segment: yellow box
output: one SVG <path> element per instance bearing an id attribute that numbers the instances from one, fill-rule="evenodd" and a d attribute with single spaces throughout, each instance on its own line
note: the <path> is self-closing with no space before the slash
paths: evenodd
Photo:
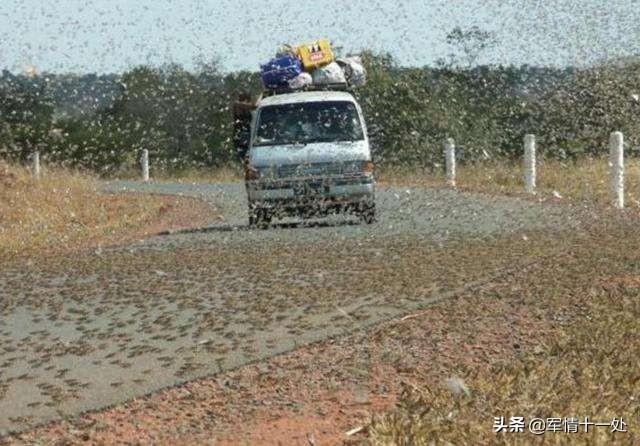
<path id="1" fill-rule="evenodd" d="M 302 62 L 303 66 L 306 71 L 310 71 L 316 68 L 330 63 L 334 61 L 334 57 L 329 40 L 325 39 L 320 39 L 308 44 L 304 44 L 297 47 L 297 53 Z"/>

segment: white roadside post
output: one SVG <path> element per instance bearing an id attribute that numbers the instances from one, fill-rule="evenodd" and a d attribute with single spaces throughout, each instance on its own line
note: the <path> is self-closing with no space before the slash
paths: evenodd
<path id="1" fill-rule="evenodd" d="M 142 178 L 144 182 L 148 182 L 149 180 L 149 153 L 147 149 L 144 149 L 142 152 L 141 160 L 142 174 Z"/>
<path id="2" fill-rule="evenodd" d="M 447 184 L 452 187 L 456 186 L 455 178 L 456 172 L 455 147 L 455 141 L 451 138 L 447 138 L 444 143 L 445 168 L 446 178 Z"/>
<path id="3" fill-rule="evenodd" d="M 34 179 L 39 180 L 40 178 L 41 173 L 40 162 L 40 156 L 39 151 L 36 150 L 32 155 L 32 174 Z"/>
<path id="4" fill-rule="evenodd" d="M 524 174 L 525 192 L 531 194 L 535 194 L 536 182 L 536 150 L 535 135 L 531 134 L 526 134 L 524 138 Z"/>
<path id="5" fill-rule="evenodd" d="M 616 208 L 623 209 L 624 207 L 624 161 L 623 138 L 623 134 L 618 131 L 610 133 L 610 155 L 611 177 L 611 184 L 613 196 L 613 204 Z"/>

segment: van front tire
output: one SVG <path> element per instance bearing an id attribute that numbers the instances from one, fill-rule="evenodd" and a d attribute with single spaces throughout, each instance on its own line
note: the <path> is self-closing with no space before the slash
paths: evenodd
<path id="1" fill-rule="evenodd" d="M 358 212 L 358 216 L 361 221 L 367 224 L 372 224 L 376 222 L 376 217 L 375 204 L 363 204 Z"/>
<path id="2" fill-rule="evenodd" d="M 271 213 L 267 209 L 255 208 L 249 210 L 249 226 L 253 228 L 257 228 L 264 229 L 268 227 L 271 223 L 272 217 Z"/>

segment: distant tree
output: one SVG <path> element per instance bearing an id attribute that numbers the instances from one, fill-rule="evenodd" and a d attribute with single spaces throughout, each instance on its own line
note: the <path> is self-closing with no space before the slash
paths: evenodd
<path id="1" fill-rule="evenodd" d="M 457 53 L 450 54 L 448 66 L 462 66 L 468 68 L 474 67 L 482 53 L 496 44 L 495 34 L 491 32 L 483 30 L 476 26 L 473 26 L 467 29 L 463 29 L 460 27 L 455 27 L 447 34 L 446 39 L 447 43 L 455 49 Z M 441 61 L 441 64 L 446 65 L 446 61 Z"/>
<path id="2" fill-rule="evenodd" d="M 575 71 L 571 76 L 570 80 L 550 90 L 541 100 L 545 111 L 540 117 L 540 123 L 551 147 L 559 153 L 574 157 L 586 154 L 606 153 L 608 140 L 610 132 L 618 130 L 624 132 L 628 146 L 635 149 L 640 143 L 640 123 L 637 119 L 640 108 L 640 102 L 637 98 L 640 84 L 640 62 L 629 64 L 623 67 L 603 66 L 591 67 Z"/>
<path id="3" fill-rule="evenodd" d="M 25 160 L 36 148 L 40 150 L 46 149 L 46 142 L 52 126 L 54 108 L 48 93 L 45 79 L 23 75 L 14 75 L 5 70 L 0 78 L 0 150 L 6 157 Z"/>
<path id="4" fill-rule="evenodd" d="M 636 118 L 640 109 L 640 63 L 628 60 L 624 66 L 598 65 L 583 69 L 559 69 L 528 66 L 508 67 L 476 65 L 482 53 L 494 43 L 493 35 L 474 27 L 466 30 L 455 28 L 446 39 L 459 53 L 437 67 L 402 67 L 388 54 L 365 51 L 361 56 L 367 72 L 367 84 L 353 90 L 363 108 L 377 163 L 432 167 L 442 164 L 442 140 L 447 137 L 455 137 L 460 162 L 470 162 L 490 156 L 521 156 L 523 134 L 531 132 L 539 135 L 540 146 L 548 155 L 573 156 L 605 153 L 608 134 L 614 130 L 624 131 L 629 149 L 635 149 L 639 145 L 640 123 Z M 142 148 L 149 149 L 155 166 L 173 169 L 224 165 L 237 162 L 232 149 L 232 118 L 229 106 L 241 91 L 257 94 L 262 90 L 259 73 L 246 71 L 222 73 L 215 61 L 200 64 L 194 72 L 172 63 L 161 67 L 138 66 L 121 75 L 14 75 L 5 70 L 0 77 L 0 156 L 24 160 L 37 146 L 52 161 L 91 169 L 107 174 L 136 165 Z"/>

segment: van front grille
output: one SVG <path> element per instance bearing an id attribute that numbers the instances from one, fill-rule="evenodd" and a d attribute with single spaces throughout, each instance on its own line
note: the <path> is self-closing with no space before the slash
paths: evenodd
<path id="1" fill-rule="evenodd" d="M 281 165 L 275 170 L 269 169 L 266 173 L 271 174 L 278 172 L 276 176 L 280 178 L 297 177 L 328 176 L 326 175 L 345 175 L 362 173 L 364 161 L 350 161 L 348 162 L 314 163 L 302 164 Z"/>

